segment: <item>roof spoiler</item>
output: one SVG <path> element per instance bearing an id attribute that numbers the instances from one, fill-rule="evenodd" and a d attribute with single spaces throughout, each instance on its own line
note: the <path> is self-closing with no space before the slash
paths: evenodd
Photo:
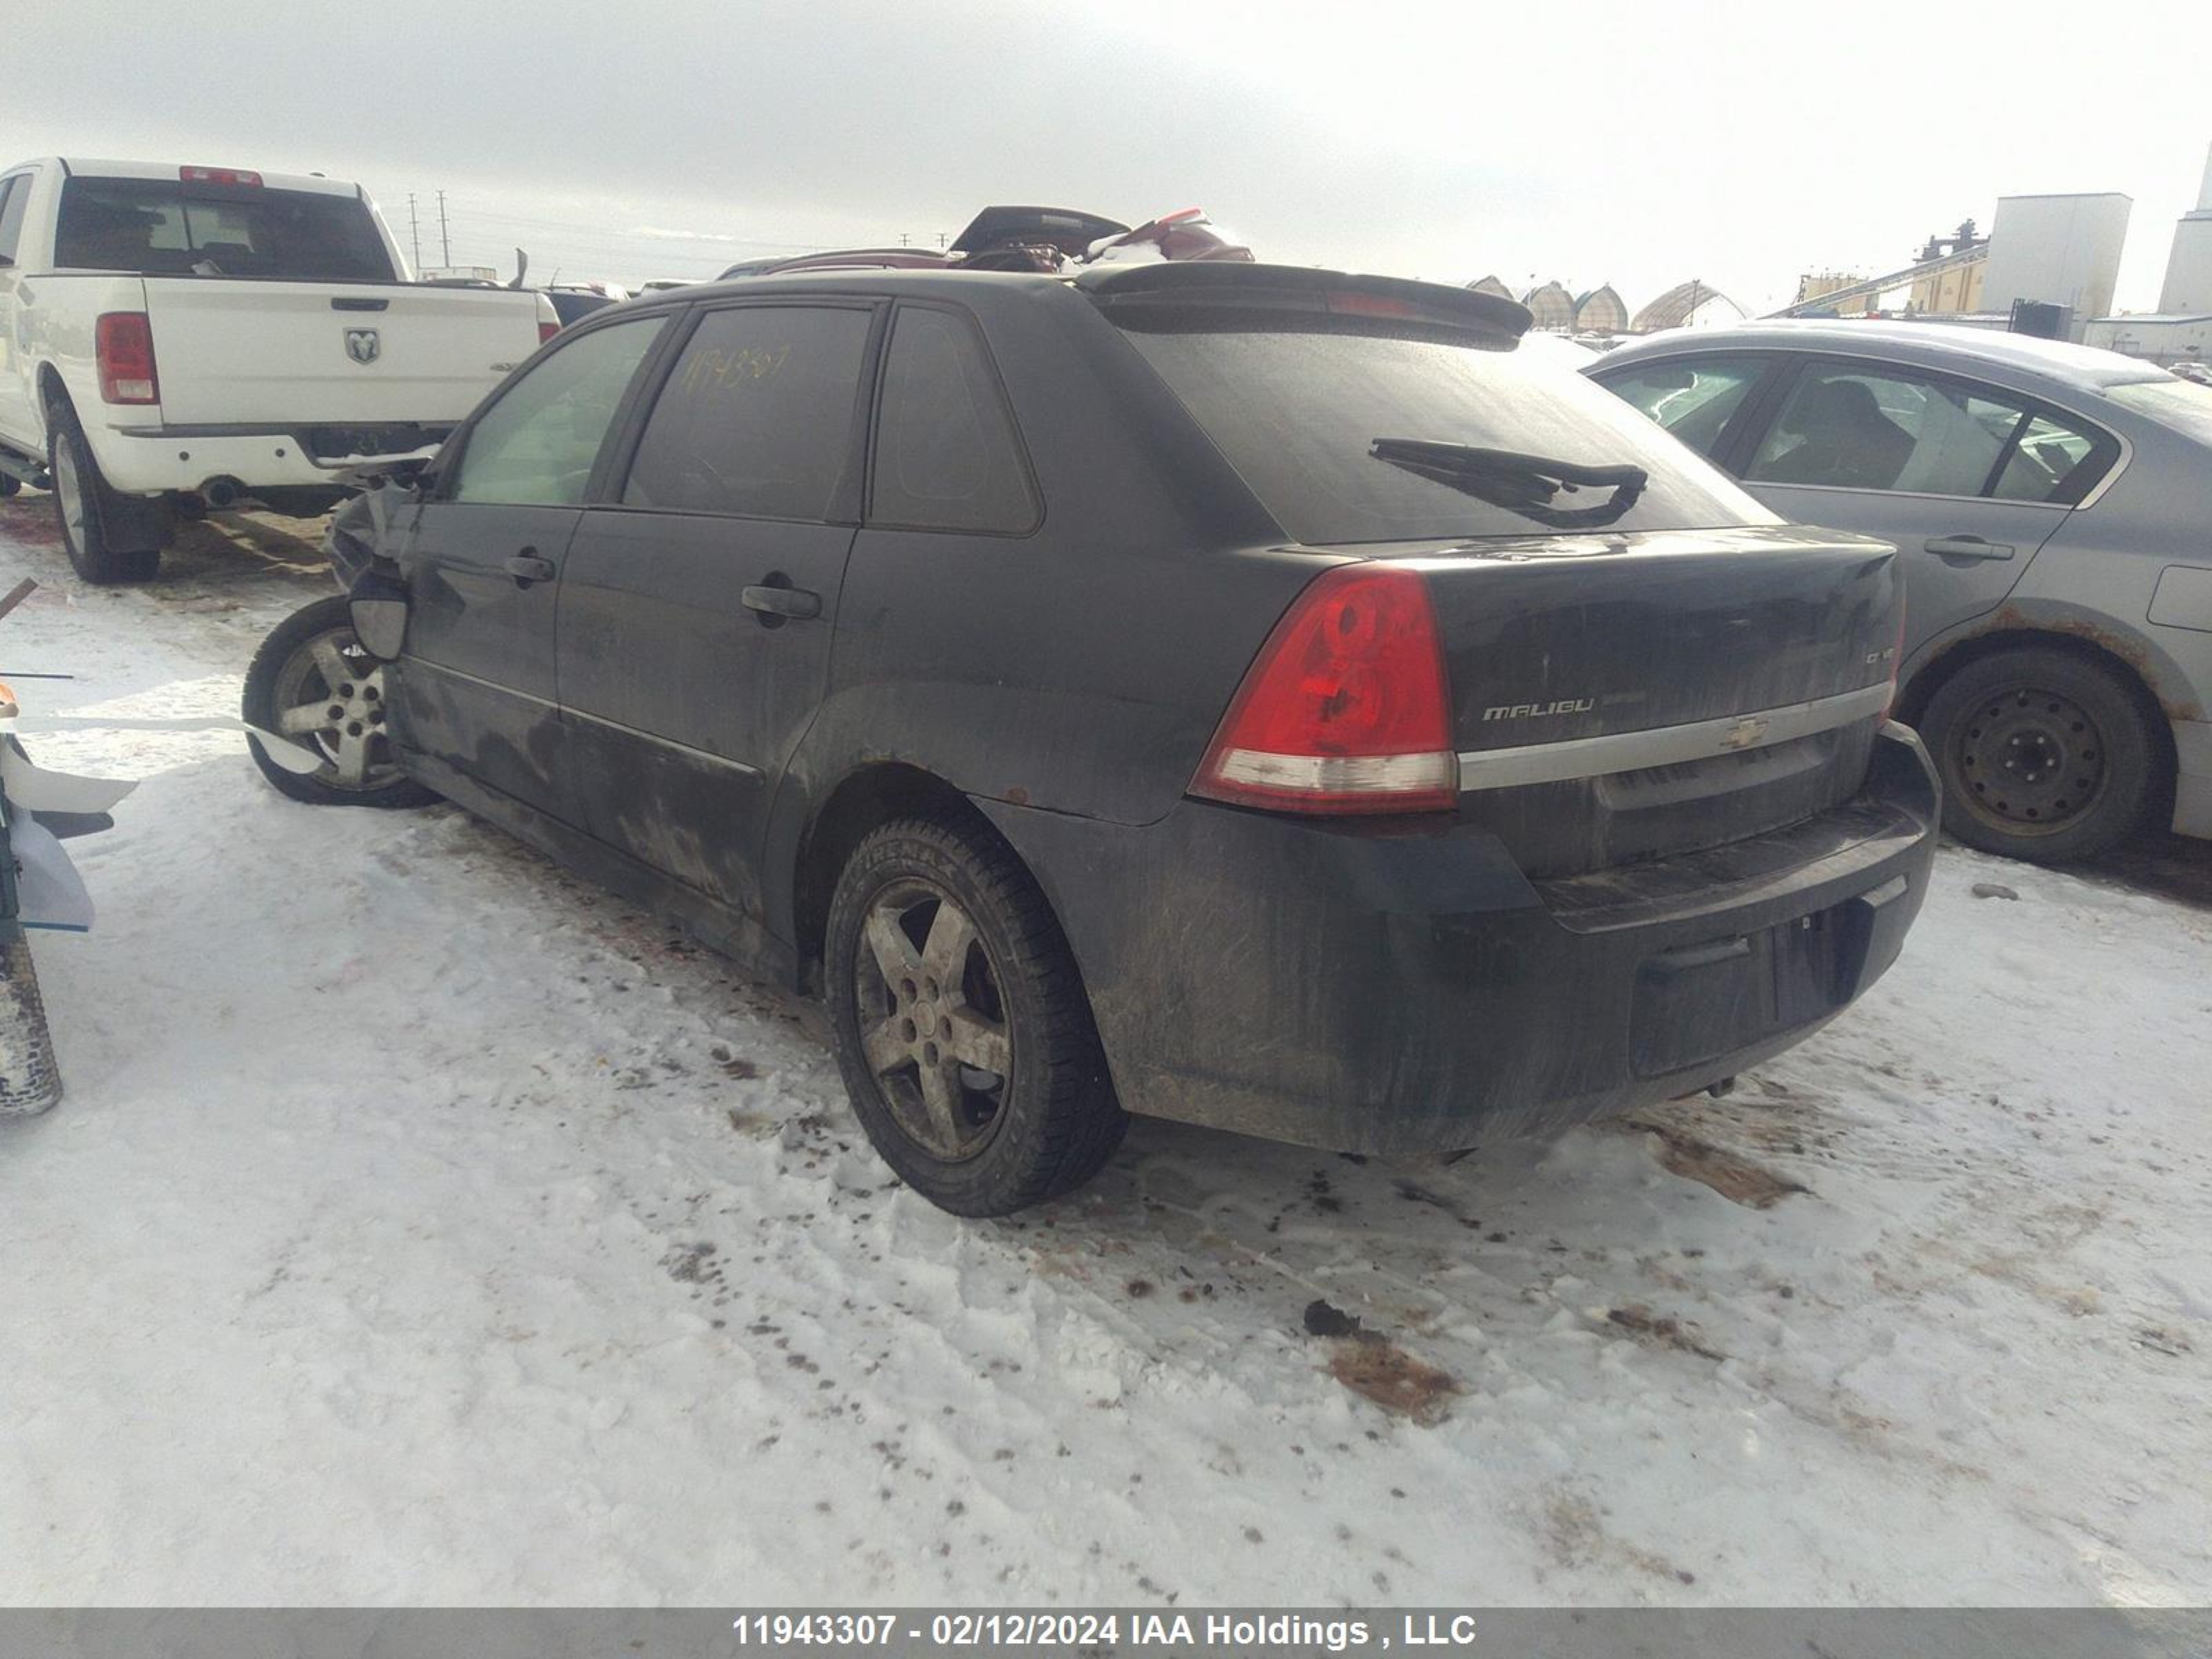
<path id="1" fill-rule="evenodd" d="M 1501 333 L 1518 339 L 1533 321 L 1528 309 L 1516 301 L 1454 286 L 1378 276 L 1352 274 L 1302 267 L 1227 262 L 1170 263 L 1091 266 L 1073 279 L 1076 285 L 1103 305 L 1231 305 L 1381 319 L 1397 319 Z"/>
<path id="2" fill-rule="evenodd" d="M 1076 210 L 1036 206 L 994 205 L 984 208 L 949 246 L 953 253 L 971 254 L 1014 244 L 1054 246 L 1071 258 L 1080 256 L 1092 241 L 1126 234 L 1131 227 L 1108 218 Z"/>

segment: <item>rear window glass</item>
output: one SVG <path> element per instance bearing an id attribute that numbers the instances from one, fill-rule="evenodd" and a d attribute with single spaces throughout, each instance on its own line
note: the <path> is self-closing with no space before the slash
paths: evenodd
<path id="1" fill-rule="evenodd" d="M 390 282 L 397 276 L 367 204 L 357 196 L 240 186 L 187 188 L 181 182 L 80 177 L 64 183 L 56 230 L 56 267 L 153 274 L 341 282 Z"/>
<path id="2" fill-rule="evenodd" d="M 854 419 L 872 314 L 866 311 L 771 305 L 708 313 L 685 345 L 647 420 L 622 499 L 625 505 L 658 510 L 808 521 L 824 520 L 851 459 Z"/>
<path id="3" fill-rule="evenodd" d="M 908 307 L 898 313 L 885 365 L 869 520 L 873 525 L 992 533 L 1024 533 L 1035 527 L 1038 515 L 1012 422 L 975 331 L 962 318 L 945 312 Z"/>
<path id="4" fill-rule="evenodd" d="M 2103 390 L 2111 399 L 2209 447 L 2212 447 L 2212 387 L 2192 384 L 2176 376 L 2166 379 L 2108 386 Z"/>
<path id="5" fill-rule="evenodd" d="M 1771 525 L 1777 520 L 1724 477 L 1620 399 L 1559 363 L 1456 334 L 1418 337 L 1342 322 L 1320 327 L 1177 328 L 1115 319 L 1291 537 L 1311 544 L 1535 535 L 1557 527 L 1563 514 L 1625 532 Z M 1554 494 L 1520 479 L 1482 480 L 1482 494 L 1381 459 L 1370 453 L 1378 440 L 1404 440 L 1529 455 L 1583 467 L 1636 466 L 1649 481 L 1626 511 L 1608 513 L 1611 487 L 1588 483 Z"/>

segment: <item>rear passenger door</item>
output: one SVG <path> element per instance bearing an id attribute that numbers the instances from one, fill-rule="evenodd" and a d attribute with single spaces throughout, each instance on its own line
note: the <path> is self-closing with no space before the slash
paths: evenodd
<path id="1" fill-rule="evenodd" d="M 774 787 L 826 689 L 832 627 L 860 510 L 862 441 L 878 302 L 816 298 L 714 306 L 695 312 L 620 459 L 607 498 L 585 512 L 568 554 L 561 604 L 558 683 L 596 837 L 721 904 L 758 915 L 758 854 Z"/>
<path id="2" fill-rule="evenodd" d="M 1898 545 L 1906 572 L 1909 652 L 1922 641 L 1996 608 L 2015 585 L 2027 563 L 2118 455 L 2117 442 L 2075 419 L 1996 387 L 1902 365 L 1852 357 L 1802 359 L 1744 446 L 1743 483 L 1757 498 L 1787 520 L 1873 535 Z"/>

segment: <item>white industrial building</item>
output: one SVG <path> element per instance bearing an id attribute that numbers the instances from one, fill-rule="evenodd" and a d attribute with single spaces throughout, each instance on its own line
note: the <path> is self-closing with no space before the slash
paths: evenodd
<path id="1" fill-rule="evenodd" d="M 2095 316 L 2081 336 L 2086 343 L 2166 365 L 2191 362 L 2212 363 L 2212 153 L 2208 153 L 2206 167 L 2196 207 L 2177 222 L 2158 313 Z"/>
<path id="2" fill-rule="evenodd" d="M 2145 359 L 2164 366 L 2187 362 L 2212 362 L 2212 310 L 2198 313 L 2124 314 L 2093 319 L 2082 337 L 2085 344 Z"/>
<path id="3" fill-rule="evenodd" d="M 2196 208 L 2178 222 L 2160 301 L 2160 313 L 2212 313 L 2212 153 L 2208 153 L 2206 167 Z"/>
<path id="4" fill-rule="evenodd" d="M 1978 308 L 2003 317 L 2018 303 L 2053 305 L 2064 309 L 2062 337 L 2081 340 L 2089 320 L 2110 314 L 2132 204 L 2130 197 L 2116 192 L 2000 197 L 1989 240 L 1987 264 Z"/>

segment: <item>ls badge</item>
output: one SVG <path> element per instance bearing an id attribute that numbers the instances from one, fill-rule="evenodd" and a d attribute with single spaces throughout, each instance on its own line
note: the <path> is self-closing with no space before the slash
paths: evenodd
<path id="1" fill-rule="evenodd" d="M 365 366 L 374 362 L 380 356 L 380 337 L 376 329 L 349 329 L 344 331 L 344 345 L 347 355 L 356 362 Z"/>

